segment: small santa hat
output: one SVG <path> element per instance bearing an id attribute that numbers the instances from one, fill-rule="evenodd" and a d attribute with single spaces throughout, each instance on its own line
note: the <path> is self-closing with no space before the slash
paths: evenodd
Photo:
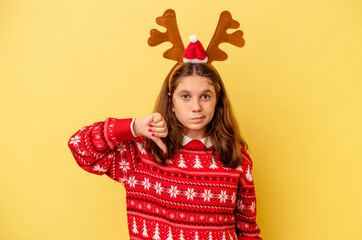
<path id="1" fill-rule="evenodd" d="M 202 45 L 198 39 L 196 35 L 192 35 L 189 37 L 190 43 L 184 53 L 183 63 L 206 63 L 208 62 L 208 58 L 204 49 Z"/>

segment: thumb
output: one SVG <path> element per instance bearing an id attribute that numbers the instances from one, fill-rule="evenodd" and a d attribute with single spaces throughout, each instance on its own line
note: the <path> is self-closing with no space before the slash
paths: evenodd
<path id="1" fill-rule="evenodd" d="M 167 152 L 167 148 L 163 141 L 162 142 L 161 138 L 157 137 L 153 137 L 151 138 L 158 146 L 158 148 L 159 146 L 161 150 L 165 153 Z"/>

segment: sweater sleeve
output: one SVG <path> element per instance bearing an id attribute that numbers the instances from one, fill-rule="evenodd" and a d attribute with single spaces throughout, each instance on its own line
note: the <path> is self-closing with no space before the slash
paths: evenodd
<path id="1" fill-rule="evenodd" d="M 98 122 L 82 128 L 73 135 L 69 140 L 68 145 L 76 161 L 80 167 L 89 172 L 100 175 L 107 173 L 107 175 L 112 175 L 110 170 L 111 166 L 115 166 L 117 146 L 128 139 L 134 138 L 132 129 L 133 119 L 121 119 L 109 118 L 103 122 Z M 115 176 L 110 176 L 111 178 L 115 178 Z"/>
<path id="2" fill-rule="evenodd" d="M 242 150 L 243 159 L 242 168 L 242 172 L 239 179 L 238 190 L 236 205 L 235 213 L 236 223 L 236 229 L 238 240 L 262 240 L 259 236 L 260 230 L 256 222 L 256 199 L 253 179 L 252 172 L 253 166 L 252 161 L 249 155 L 244 148 Z"/>

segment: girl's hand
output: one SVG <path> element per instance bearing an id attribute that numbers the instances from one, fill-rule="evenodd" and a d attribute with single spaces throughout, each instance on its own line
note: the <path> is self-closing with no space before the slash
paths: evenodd
<path id="1" fill-rule="evenodd" d="M 167 124 L 164 119 L 162 115 L 159 113 L 154 113 L 141 118 L 135 119 L 135 121 L 133 127 L 134 132 L 137 136 L 141 135 L 151 139 L 152 140 L 162 149 L 165 154 L 167 150 L 166 146 L 161 139 L 162 138 L 167 137 L 168 133 Z"/>

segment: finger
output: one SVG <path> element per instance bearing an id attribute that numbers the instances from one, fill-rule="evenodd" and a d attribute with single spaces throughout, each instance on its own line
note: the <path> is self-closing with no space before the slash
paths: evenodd
<path id="1" fill-rule="evenodd" d="M 152 140 L 159 146 L 161 150 L 165 153 L 167 152 L 167 148 L 166 146 L 161 139 L 157 137 L 153 137 Z"/>
<path id="2" fill-rule="evenodd" d="M 167 132 L 167 127 L 151 127 L 147 130 L 150 132 L 157 133 L 163 133 Z"/>
<path id="3" fill-rule="evenodd" d="M 163 119 L 162 121 L 156 122 L 151 122 L 150 125 L 152 127 L 165 127 L 166 125 L 166 123 Z"/>
<path id="4" fill-rule="evenodd" d="M 154 113 L 153 116 L 152 123 L 154 123 L 155 124 L 160 122 L 163 121 L 163 118 L 161 114 L 159 113 Z"/>
<path id="5" fill-rule="evenodd" d="M 150 134 L 150 138 L 163 138 L 167 137 L 168 133 L 167 131 L 165 132 L 159 132 L 161 133 L 151 132 Z"/>

